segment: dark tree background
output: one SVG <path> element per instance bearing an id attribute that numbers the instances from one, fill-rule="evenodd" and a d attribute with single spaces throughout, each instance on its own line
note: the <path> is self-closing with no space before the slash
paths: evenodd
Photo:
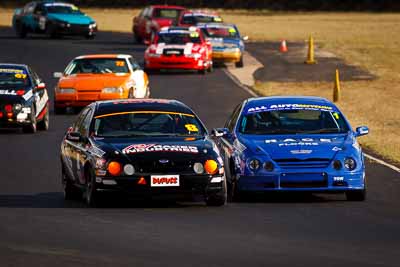
<path id="1" fill-rule="evenodd" d="M 66 2 L 70 2 L 79 6 L 106 7 L 142 7 L 151 4 L 172 4 L 198 8 L 202 7 L 217 8 L 223 8 L 236 9 L 240 8 L 247 9 L 264 9 L 280 11 L 360 11 L 387 12 L 400 11 L 400 0 L 147 0 L 149 1 L 141 0 L 70 0 Z M 27 0 L 0 0 L 0 6 L 9 6 L 13 7 L 18 6 L 31 1 Z"/>

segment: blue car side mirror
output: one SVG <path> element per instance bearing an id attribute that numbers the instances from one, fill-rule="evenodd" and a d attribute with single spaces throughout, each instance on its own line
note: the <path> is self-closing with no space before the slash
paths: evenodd
<path id="1" fill-rule="evenodd" d="M 229 136 L 230 134 L 230 132 L 228 128 L 214 128 L 211 133 L 212 136 L 219 137 Z"/>
<path id="2" fill-rule="evenodd" d="M 359 126 L 361 127 L 357 127 L 356 130 L 356 135 L 357 137 L 367 135 L 369 132 L 369 128 L 366 126 Z"/>

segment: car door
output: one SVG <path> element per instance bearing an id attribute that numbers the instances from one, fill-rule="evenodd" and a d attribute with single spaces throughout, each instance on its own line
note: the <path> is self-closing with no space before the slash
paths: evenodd
<path id="1" fill-rule="evenodd" d="M 34 97 L 34 101 L 36 110 L 36 117 L 38 117 L 47 105 L 48 103 L 48 96 L 46 88 L 42 89 L 43 88 L 38 89 L 39 85 L 43 85 L 43 82 L 37 74 L 37 73 L 30 68 L 29 67 L 29 71 L 31 75 L 34 85 L 34 93 L 33 91 Z"/>
<path id="2" fill-rule="evenodd" d="M 146 7 L 140 15 L 139 15 L 137 23 L 137 31 L 140 37 L 143 38 L 145 37 L 146 27 L 146 19 L 147 19 L 150 7 Z"/>
<path id="3" fill-rule="evenodd" d="M 35 9 L 36 5 L 36 2 L 30 2 L 32 3 L 28 3 L 24 8 L 23 23 L 23 24 L 26 29 L 31 32 L 34 32 L 36 28 L 36 22 L 35 22 L 33 13 Z"/>
<path id="4" fill-rule="evenodd" d="M 78 143 L 77 141 L 77 146 L 75 147 L 76 163 L 77 170 L 76 172 L 79 183 L 83 185 L 86 184 L 85 170 L 84 169 L 86 161 L 87 163 L 88 157 L 88 145 L 90 125 L 92 120 L 93 112 L 93 108 L 89 107 L 88 106 L 87 111 L 82 120 L 78 129 L 77 130 L 80 134 L 82 138 Z"/>
<path id="5" fill-rule="evenodd" d="M 80 141 L 69 139 L 71 140 L 65 140 L 65 154 L 69 156 L 66 160 L 69 165 L 71 173 L 70 178 L 74 180 L 74 183 L 78 184 L 82 184 L 81 178 L 80 168 L 81 170 L 80 161 L 80 152 L 81 146 Z M 86 108 L 78 115 L 77 121 L 69 128 L 66 139 L 70 133 L 75 132 L 73 133 L 79 132 L 79 130 L 82 126 L 82 124 L 89 110 L 90 109 Z"/>
<path id="6" fill-rule="evenodd" d="M 46 21 L 47 23 L 46 14 L 46 10 L 43 4 L 42 3 L 38 3 L 35 8 L 33 12 L 33 19 L 35 26 L 35 31 L 38 32 L 45 32 L 46 28 Z"/>
<path id="7" fill-rule="evenodd" d="M 234 164 L 234 160 L 235 154 L 236 152 L 234 147 L 234 143 L 236 139 L 235 126 L 236 128 L 237 120 L 239 119 L 242 108 L 242 104 L 239 104 L 234 110 L 229 118 L 226 123 L 225 126 L 229 131 L 229 133 L 221 137 L 218 143 L 221 152 L 224 159 L 224 162 L 225 166 L 228 166 L 229 170 L 233 170 L 234 166 L 231 165 Z"/>

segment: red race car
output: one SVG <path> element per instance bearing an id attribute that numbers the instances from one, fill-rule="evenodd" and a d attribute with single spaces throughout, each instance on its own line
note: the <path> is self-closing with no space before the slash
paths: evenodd
<path id="1" fill-rule="evenodd" d="M 211 43 L 205 40 L 202 32 L 197 27 L 167 27 L 162 29 L 156 35 L 150 46 L 146 49 L 144 57 L 145 61 L 145 68 L 147 71 L 164 69 L 179 69 L 196 70 L 204 74 L 208 71 L 212 72 L 212 50 Z"/>
<path id="2" fill-rule="evenodd" d="M 192 10 L 190 11 L 186 11 L 182 12 L 178 21 L 178 26 L 188 27 L 191 26 L 195 26 L 199 23 L 204 23 L 215 22 L 213 23 L 223 22 L 223 20 L 220 15 L 216 12 L 207 10 Z"/>
<path id="3" fill-rule="evenodd" d="M 133 18 L 133 25 L 132 29 L 134 36 L 135 42 L 149 44 L 152 39 L 157 32 L 163 27 L 170 26 L 176 24 L 182 12 L 186 10 L 185 8 L 180 6 L 162 5 L 154 5 L 143 8 L 139 15 Z"/>

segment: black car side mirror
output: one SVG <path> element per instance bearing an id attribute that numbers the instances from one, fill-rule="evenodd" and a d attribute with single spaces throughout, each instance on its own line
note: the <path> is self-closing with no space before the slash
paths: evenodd
<path id="1" fill-rule="evenodd" d="M 215 128 L 211 131 L 211 135 L 215 137 L 225 137 L 230 135 L 231 134 L 228 128 Z"/>
<path id="2" fill-rule="evenodd" d="M 82 135 L 78 132 L 68 132 L 66 136 L 66 140 L 74 142 L 79 142 L 83 140 L 83 139 Z"/>

